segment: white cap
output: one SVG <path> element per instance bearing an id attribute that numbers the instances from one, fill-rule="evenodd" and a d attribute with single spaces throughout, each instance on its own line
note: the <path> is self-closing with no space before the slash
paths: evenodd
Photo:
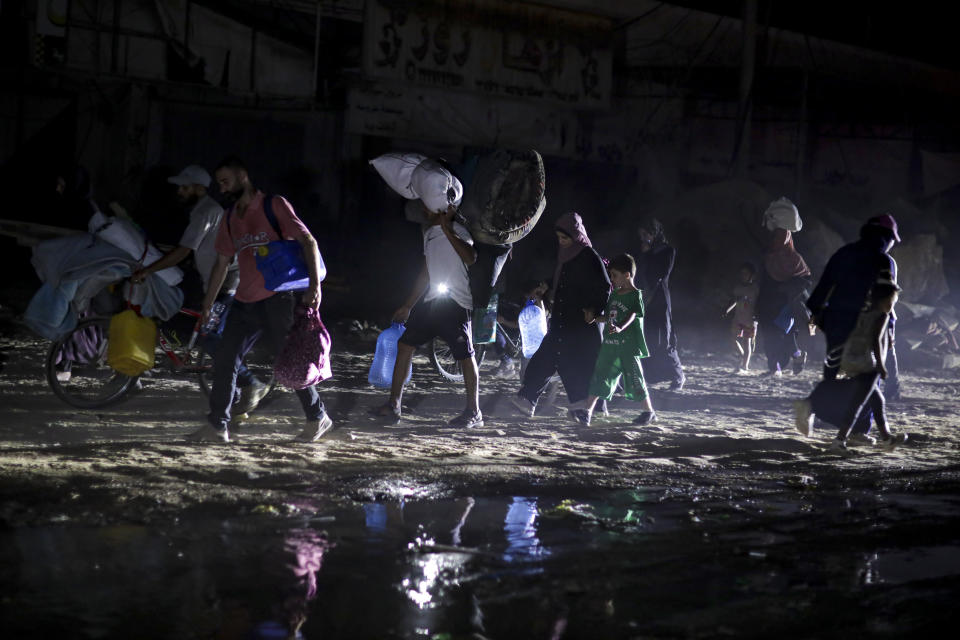
<path id="1" fill-rule="evenodd" d="M 179 186 L 190 185 L 200 185 L 208 188 L 211 182 L 211 178 L 208 172 L 202 167 L 198 165 L 189 165 L 182 170 L 179 174 L 168 178 L 168 182 Z"/>

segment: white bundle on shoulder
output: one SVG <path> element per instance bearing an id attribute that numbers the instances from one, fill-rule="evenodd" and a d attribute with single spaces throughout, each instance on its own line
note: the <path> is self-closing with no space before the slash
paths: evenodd
<path id="1" fill-rule="evenodd" d="M 147 241 L 146 236 L 132 221 L 119 217 L 109 217 L 98 210 L 90 219 L 88 223 L 88 228 L 91 233 L 99 237 L 104 241 L 121 249 L 145 266 L 149 265 L 163 257 L 162 253 L 151 243 Z M 183 273 L 179 268 L 174 266 L 159 271 L 155 274 L 172 286 L 176 285 L 183 279 Z"/>
<path id="2" fill-rule="evenodd" d="M 802 228 L 802 222 L 797 207 L 787 197 L 782 197 L 770 203 L 763 215 L 763 221 L 764 225 L 768 230 L 783 229 L 792 232 L 799 232 Z"/>
<path id="3" fill-rule="evenodd" d="M 427 209 L 434 212 L 445 211 L 451 205 L 459 205 L 463 195 L 463 188 L 459 180 L 443 167 L 440 163 L 419 154 L 395 152 L 382 155 L 369 162 L 393 190 L 405 198 L 412 200 L 420 199 Z"/>
<path id="4" fill-rule="evenodd" d="M 408 199 L 417 199 L 418 197 L 411 187 L 412 176 L 417 166 L 427 158 L 423 155 L 414 153 L 391 152 L 377 157 L 369 162 L 391 188 L 400 195 Z"/>
<path id="5" fill-rule="evenodd" d="M 460 204 L 463 194 L 463 188 L 459 180 L 436 161 L 430 159 L 426 159 L 414 170 L 411 181 L 411 186 L 415 194 L 421 199 L 428 210 L 435 212 L 445 212 L 451 204 L 455 206 Z"/>

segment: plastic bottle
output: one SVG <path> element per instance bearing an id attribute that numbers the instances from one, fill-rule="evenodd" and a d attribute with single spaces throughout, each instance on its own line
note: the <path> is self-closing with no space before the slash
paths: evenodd
<path id="1" fill-rule="evenodd" d="M 400 337 L 404 333 L 405 327 L 399 323 L 394 323 L 389 327 L 381 332 L 377 340 L 375 354 L 368 376 L 369 383 L 380 388 L 390 388 L 392 383 L 392 377 L 397 355 L 397 343 Z M 412 364 L 407 373 L 405 384 L 409 381 L 412 374 Z"/>
<path id="2" fill-rule="evenodd" d="M 227 306 L 223 302 L 215 301 L 211 307 L 210 313 L 207 321 L 203 328 L 203 334 L 217 333 L 221 317 Z"/>
<path id="3" fill-rule="evenodd" d="M 547 321 L 545 311 L 532 300 L 528 300 L 526 304 L 519 314 L 518 322 L 522 341 L 522 349 L 524 357 L 529 358 L 536 352 L 547 332 Z"/>

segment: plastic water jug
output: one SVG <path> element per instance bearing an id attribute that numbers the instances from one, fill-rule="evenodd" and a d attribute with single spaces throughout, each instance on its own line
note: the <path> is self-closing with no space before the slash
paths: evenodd
<path id="1" fill-rule="evenodd" d="M 380 388 L 391 388 L 392 378 L 397 355 L 397 342 L 406 329 L 401 323 L 394 323 L 389 327 L 381 332 L 377 339 L 375 355 L 368 376 L 369 383 Z M 410 380 L 412 373 L 412 363 L 407 373 L 405 384 Z"/>
<path id="2" fill-rule="evenodd" d="M 113 316 L 110 321 L 107 350 L 107 362 L 110 367 L 125 375 L 133 377 L 138 376 L 154 366 L 156 335 L 156 327 L 151 319 L 138 316 L 133 310 L 128 309 Z"/>
<path id="3" fill-rule="evenodd" d="M 211 333 L 219 335 L 221 333 L 220 326 L 222 316 L 226 309 L 226 305 L 222 302 L 217 301 L 213 303 L 207 322 L 203 327 L 203 333 L 206 334 L 212 334 Z"/>
<path id="4" fill-rule="evenodd" d="M 498 301 L 499 302 L 498 294 L 494 293 L 491 297 L 488 305 L 484 308 L 475 309 L 472 318 L 473 338 L 474 344 L 485 344 L 494 342 L 496 339 Z"/>
<path id="5" fill-rule="evenodd" d="M 523 356 L 527 358 L 532 357 L 539 347 L 547 331 L 547 322 L 546 315 L 543 309 L 530 299 L 519 314 L 518 322 L 521 336 Z"/>

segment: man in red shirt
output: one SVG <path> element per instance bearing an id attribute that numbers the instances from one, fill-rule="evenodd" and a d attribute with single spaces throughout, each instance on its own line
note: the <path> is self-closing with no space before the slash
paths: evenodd
<path id="1" fill-rule="evenodd" d="M 293 239 L 300 243 L 309 273 L 309 288 L 302 293 L 299 303 L 317 309 L 320 303 L 319 253 L 315 239 L 284 198 L 276 196 L 271 199 L 271 207 L 283 238 L 278 235 L 264 211 L 265 195 L 255 188 L 242 161 L 235 157 L 228 157 L 219 164 L 214 178 L 230 204 L 220 225 L 215 243 L 217 257 L 210 275 L 210 281 L 203 303 L 204 323 L 208 317 L 231 261 L 237 255 L 239 267 L 239 283 L 215 359 L 208 424 L 188 436 L 191 440 L 205 442 L 230 442 L 229 426 L 231 403 L 235 392 L 237 373 L 244 356 L 259 338 L 266 340 L 271 351 L 275 356 L 281 349 L 294 317 L 295 298 L 293 292 L 276 292 L 266 289 L 263 276 L 256 267 L 255 252 L 260 246 L 282 239 Z M 307 422 L 296 439 L 309 442 L 317 440 L 333 428 L 333 422 L 327 414 L 315 386 L 296 391 L 304 410 Z"/>

